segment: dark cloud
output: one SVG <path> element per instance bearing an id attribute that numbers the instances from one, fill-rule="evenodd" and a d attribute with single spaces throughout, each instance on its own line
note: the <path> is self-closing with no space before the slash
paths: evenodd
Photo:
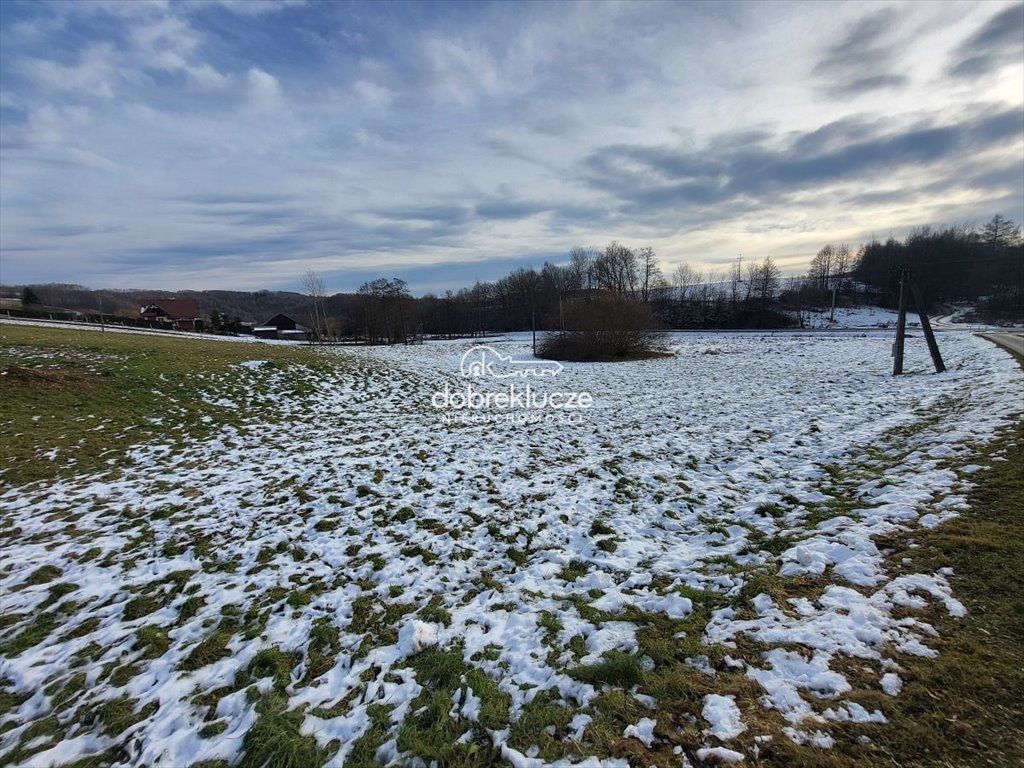
<path id="1" fill-rule="evenodd" d="M 122 226 L 100 226 L 64 224 L 54 224 L 45 226 L 35 227 L 31 231 L 36 234 L 58 237 L 75 237 L 100 234 L 107 234 L 126 231 L 126 228 Z"/>
<path id="2" fill-rule="evenodd" d="M 398 206 L 383 208 L 378 208 L 366 211 L 374 215 L 392 222 L 424 222 L 438 224 L 458 224 L 466 222 L 471 217 L 471 211 L 468 206 L 440 204 L 438 205 L 410 206 Z"/>
<path id="3" fill-rule="evenodd" d="M 950 75 L 962 78 L 976 78 L 994 71 L 1009 63 L 1020 63 L 1024 54 L 1024 4 L 1015 3 L 991 17 L 985 24 L 959 46 L 954 53 L 948 69 Z"/>
<path id="4" fill-rule="evenodd" d="M 255 227 L 300 221 L 305 218 L 305 207 L 302 202 L 281 194 L 267 193 L 206 193 L 172 197 L 166 199 L 194 219 L 241 227 Z"/>
<path id="5" fill-rule="evenodd" d="M 852 24 L 836 43 L 829 43 L 812 71 L 820 78 L 822 90 L 834 97 L 848 97 L 884 88 L 898 87 L 907 84 L 907 78 L 899 72 L 896 63 L 896 50 L 892 37 L 897 15 L 893 9 L 885 9 L 863 18 Z"/>
<path id="6" fill-rule="evenodd" d="M 792 144 L 792 151 L 807 154 L 818 154 L 828 151 L 834 151 L 845 146 L 866 140 L 877 134 L 878 130 L 875 123 L 856 117 L 849 117 L 826 124 L 815 130 L 797 135 Z"/>
<path id="7" fill-rule="evenodd" d="M 886 33 L 894 21 L 895 11 L 891 9 L 885 9 L 860 19 L 851 25 L 837 43 L 829 44 L 815 68 L 819 71 L 843 71 L 853 69 L 863 65 L 865 53 L 879 48 L 879 41 Z"/>
<path id="8" fill-rule="evenodd" d="M 852 180 L 869 180 L 877 174 L 904 168 L 952 168 L 973 153 L 1002 145 L 1024 132 L 1024 115 L 1017 109 L 983 113 L 962 122 L 944 125 L 922 124 L 897 132 L 883 133 L 881 126 L 854 119 L 836 122 L 816 131 L 793 137 L 787 147 L 779 149 L 760 141 L 738 146 L 729 141 L 697 151 L 661 147 L 611 146 L 595 152 L 582 163 L 579 177 L 588 185 L 617 196 L 624 211 L 655 218 L 674 208 L 682 216 L 702 214 L 704 208 L 727 206 L 753 207 L 777 203 L 789 195 Z"/>
<path id="9" fill-rule="evenodd" d="M 486 219 L 493 219 L 504 220 L 525 218 L 549 210 L 550 206 L 542 203 L 526 201 L 508 200 L 497 198 L 486 202 L 478 204 L 475 208 L 477 216 Z"/>
<path id="10" fill-rule="evenodd" d="M 839 93 L 851 96 L 884 88 L 894 88 L 906 84 L 907 78 L 901 75 L 893 74 L 877 74 L 848 82 L 837 89 Z"/>
<path id="11" fill-rule="evenodd" d="M 170 201 L 207 207 L 212 206 L 262 206 L 280 204 L 288 202 L 289 198 L 283 195 L 268 193 L 246 193 L 224 192 L 222 193 L 206 193 L 166 198 Z"/>

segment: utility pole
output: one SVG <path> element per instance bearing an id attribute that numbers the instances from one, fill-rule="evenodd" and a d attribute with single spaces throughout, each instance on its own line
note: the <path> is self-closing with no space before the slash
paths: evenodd
<path id="1" fill-rule="evenodd" d="M 903 369 L 905 334 L 907 302 L 907 271 L 904 266 L 901 270 L 898 319 L 896 334 L 893 351 L 893 376 L 903 374 Z"/>
<path id="2" fill-rule="evenodd" d="M 926 311 L 922 293 L 919 286 L 908 268 L 904 266 L 901 270 L 899 310 L 896 338 L 893 348 L 893 375 L 901 375 L 903 370 L 906 318 L 908 291 L 913 293 L 914 304 L 919 316 L 922 328 L 936 372 L 940 373 L 946 370 Z"/>
<path id="3" fill-rule="evenodd" d="M 939 350 L 935 336 L 925 309 L 922 294 L 916 280 L 911 279 L 911 285 L 915 306 L 918 312 L 923 330 L 932 360 L 934 366 L 937 373 L 944 372 L 946 369 Z"/>

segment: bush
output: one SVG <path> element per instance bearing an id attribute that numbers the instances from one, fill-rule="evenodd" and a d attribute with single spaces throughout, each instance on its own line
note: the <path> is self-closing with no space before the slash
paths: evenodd
<path id="1" fill-rule="evenodd" d="M 612 296 L 604 296 L 571 305 L 565 312 L 565 331 L 545 336 L 538 345 L 537 356 L 546 359 L 581 361 L 605 361 L 649 358 L 665 354 L 660 347 L 662 335 L 657 329 L 659 324 L 647 304 Z"/>

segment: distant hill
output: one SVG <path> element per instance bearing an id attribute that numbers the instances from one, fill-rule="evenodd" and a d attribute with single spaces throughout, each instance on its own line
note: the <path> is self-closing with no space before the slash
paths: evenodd
<path id="1" fill-rule="evenodd" d="M 182 290 L 175 291 L 139 289 L 96 290 L 73 284 L 44 284 L 31 286 L 43 305 L 93 314 L 101 309 L 105 314 L 137 318 L 141 303 L 146 300 L 172 297 L 196 299 L 203 317 L 208 318 L 213 311 L 241 321 L 260 323 L 279 313 L 287 314 L 302 322 L 307 322 L 306 316 L 309 312 L 309 299 L 302 294 L 284 291 L 262 291 L 250 292 L 217 290 L 205 291 Z M 19 297 L 24 286 L 0 285 L 0 296 Z"/>

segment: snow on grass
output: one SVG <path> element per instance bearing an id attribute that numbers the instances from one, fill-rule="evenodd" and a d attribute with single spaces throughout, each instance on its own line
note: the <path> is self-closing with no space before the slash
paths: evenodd
<path id="1" fill-rule="evenodd" d="M 880 684 L 883 691 L 890 696 L 898 696 L 902 689 L 902 680 L 896 673 L 886 673 L 881 677 Z"/>
<path id="2" fill-rule="evenodd" d="M 710 735 L 714 736 L 723 741 L 734 739 L 746 730 L 746 726 L 742 721 L 740 710 L 735 702 L 735 696 L 724 696 L 716 694 L 709 694 L 705 696 L 702 716 L 710 725 L 706 732 Z"/>
<path id="3" fill-rule="evenodd" d="M 698 760 L 705 761 L 717 762 L 724 764 L 732 764 L 744 761 L 744 754 L 724 747 L 711 747 L 709 748 L 702 748 L 697 751 Z"/>
<path id="4" fill-rule="evenodd" d="M 130 465 L 111 475 L 88 475 L 12 488 L 0 496 L 6 561 L 0 573 L 0 684 L 10 708 L 0 718 L 0 751 L 11 762 L 66 760 L 104 754 L 109 762 L 182 765 L 205 760 L 341 765 L 377 755 L 398 762 L 470 756 L 525 765 L 584 760 L 613 765 L 605 745 L 625 732 L 658 749 L 651 704 L 690 709 L 694 720 L 676 723 L 697 759 L 739 760 L 744 753 L 703 746 L 698 714 L 738 750 L 744 719 L 775 716 L 789 738 L 821 747 L 847 722 L 883 723 L 884 715 L 844 698 L 856 690 L 840 662 L 855 657 L 874 670 L 874 688 L 899 693 L 885 667 L 899 654 L 928 655 L 931 629 L 921 614 L 933 606 L 963 616 L 944 573 L 887 575 L 878 539 L 910 531 L 937 508 L 952 515 L 964 509 L 961 482 L 945 462 L 970 455 L 970 442 L 986 439 L 1018 406 L 1021 372 L 1007 355 L 970 335 L 942 337 L 949 373 L 929 376 L 926 350 L 908 347 L 908 376 L 892 379 L 886 335 L 673 335 L 675 357 L 634 363 L 572 365 L 535 388 L 591 392 L 595 404 L 579 423 L 446 424 L 429 401 L 444 385 L 463 386 L 457 366 L 469 342 L 322 352 L 335 367 L 236 366 L 237 374 L 204 378 L 198 395 L 232 414 L 212 437 L 188 444 L 136 444 Z M 740 712 L 732 690 L 756 684 L 760 712 Z M 525 337 L 493 341 L 504 354 L 529 355 Z"/>
<path id="5" fill-rule="evenodd" d="M 829 310 L 812 311 L 803 313 L 804 327 L 815 329 L 838 328 L 854 328 L 858 329 L 873 328 L 895 328 L 898 321 L 898 313 L 894 310 L 871 306 L 860 307 L 836 307 L 834 314 Z M 908 325 L 915 326 L 920 324 L 919 317 L 912 311 L 908 313 Z"/>
<path id="6" fill-rule="evenodd" d="M 623 733 L 623 738 L 636 738 L 649 748 L 652 745 L 654 738 L 653 730 L 657 722 L 650 718 L 641 718 L 637 723 L 627 726 Z"/>

